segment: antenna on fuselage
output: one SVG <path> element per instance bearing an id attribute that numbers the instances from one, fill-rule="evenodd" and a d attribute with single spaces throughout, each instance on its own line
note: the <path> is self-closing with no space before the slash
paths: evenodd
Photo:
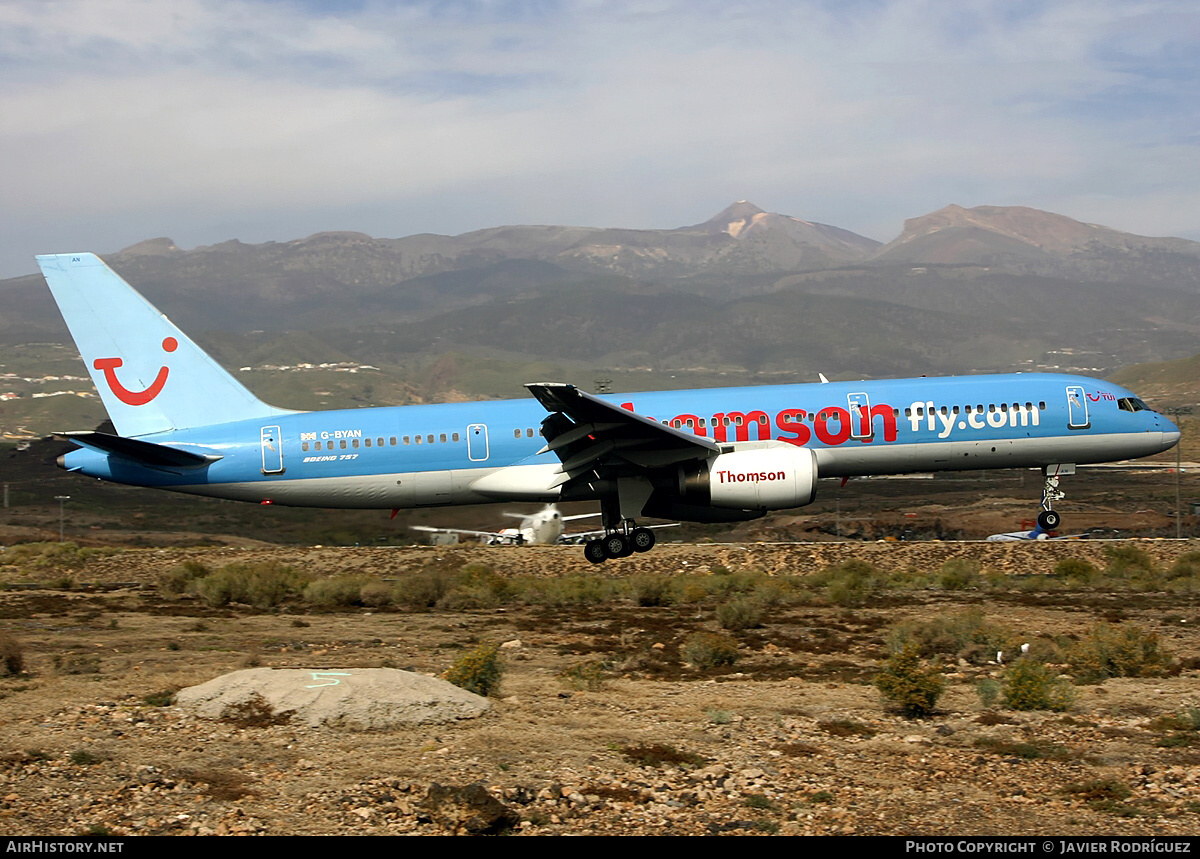
<path id="1" fill-rule="evenodd" d="M 829 381 L 823 373 L 818 373 L 819 378 L 822 383 L 829 383 Z"/>

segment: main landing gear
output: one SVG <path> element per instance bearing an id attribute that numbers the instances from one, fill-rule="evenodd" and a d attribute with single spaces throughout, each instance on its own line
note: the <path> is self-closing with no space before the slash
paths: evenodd
<path id="1" fill-rule="evenodd" d="M 584 553 L 587 560 L 596 565 L 610 559 L 626 558 L 636 552 L 647 552 L 657 543 L 653 530 L 643 527 L 636 527 L 632 521 L 627 520 L 620 525 L 621 529 L 612 531 L 602 538 L 589 541 L 585 544 Z"/>
<path id="2" fill-rule="evenodd" d="M 1075 473 L 1075 464 L 1061 464 L 1048 466 L 1043 468 L 1044 484 L 1041 505 L 1041 510 L 1036 519 L 1039 530 L 1046 532 L 1056 530 L 1061 524 L 1061 515 L 1052 509 L 1053 503 L 1067 497 L 1059 488 L 1059 478 L 1063 475 L 1070 475 Z"/>

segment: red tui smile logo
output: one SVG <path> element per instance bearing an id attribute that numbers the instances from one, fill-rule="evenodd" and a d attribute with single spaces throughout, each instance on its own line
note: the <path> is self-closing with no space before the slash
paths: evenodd
<path id="1" fill-rule="evenodd" d="M 93 363 L 94 368 L 103 372 L 105 380 L 113 394 L 121 401 L 132 406 L 139 406 L 150 402 L 162 391 L 169 374 L 169 368 L 165 366 L 161 367 L 152 383 L 142 391 L 132 391 L 123 386 L 117 377 L 115 370 L 123 365 L 123 358 L 97 358 Z M 162 349 L 169 354 L 178 348 L 178 341 L 173 337 L 167 337 L 162 342 Z"/>

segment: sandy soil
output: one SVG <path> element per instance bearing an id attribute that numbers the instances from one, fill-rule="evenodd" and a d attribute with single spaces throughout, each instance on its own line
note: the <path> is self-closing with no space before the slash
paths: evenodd
<path id="1" fill-rule="evenodd" d="M 432 565 L 485 562 L 501 575 L 659 575 L 753 570 L 801 575 L 854 555 L 887 569 L 931 568 L 954 556 L 977 559 L 986 569 L 1018 578 L 1047 573 L 1063 557 L 1103 558 L 1105 543 L 1038 544 L 922 543 L 666 546 L 627 562 L 591 568 L 574 548 L 220 549 L 128 551 L 94 559 L 71 573 L 77 586 L 67 591 L 38 587 L 38 576 L 9 568 L 3 578 L 27 586 L 0 592 L 0 630 L 19 639 L 28 673 L 0 680 L 0 816 L 8 834 L 107 832 L 119 834 L 365 834 L 466 832 L 481 824 L 459 804 L 431 799 L 431 786 L 480 784 L 516 816 L 521 834 L 1186 834 L 1200 831 L 1200 739 L 1195 731 L 1172 730 L 1162 718 L 1200 708 L 1200 602 L 1195 595 L 968 590 L 894 593 L 854 610 L 819 604 L 773 608 L 763 628 L 737 633 L 741 659 L 734 667 L 701 672 L 683 663 L 679 644 L 690 631 L 717 628 L 711 608 L 620 604 L 463 611 L 316 611 L 298 604 L 267 612 L 162 598 L 149 583 L 185 557 L 214 564 L 271 557 L 323 576 L 354 571 L 395 579 Z M 932 718 L 910 721 L 886 710 L 870 680 L 878 668 L 888 628 L 896 622 L 972 608 L 1030 637 L 1077 634 L 1098 621 L 1138 625 L 1156 633 L 1181 663 L 1178 675 L 1083 686 L 1069 713 L 1005 711 L 985 708 L 974 685 L 1000 666 L 948 665 L 948 689 Z M 478 641 L 505 642 L 505 675 L 490 714 L 468 722 L 369 734 L 198 719 L 174 706 L 153 706 L 145 698 L 251 665 L 321 668 L 385 666 L 439 674 L 467 647 Z M 561 674 L 595 657 L 609 664 L 599 688 L 581 689 Z M 1138 544 L 1165 565 L 1200 544 L 1147 542 Z"/>

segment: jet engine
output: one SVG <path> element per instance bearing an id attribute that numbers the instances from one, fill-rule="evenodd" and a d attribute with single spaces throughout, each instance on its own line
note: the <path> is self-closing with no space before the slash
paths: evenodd
<path id="1" fill-rule="evenodd" d="M 753 509 L 787 509 L 810 504 L 815 498 L 817 474 L 816 457 L 811 449 L 787 445 L 722 453 L 699 464 L 682 466 L 679 472 L 679 493 L 684 503 L 724 508 Z"/>

